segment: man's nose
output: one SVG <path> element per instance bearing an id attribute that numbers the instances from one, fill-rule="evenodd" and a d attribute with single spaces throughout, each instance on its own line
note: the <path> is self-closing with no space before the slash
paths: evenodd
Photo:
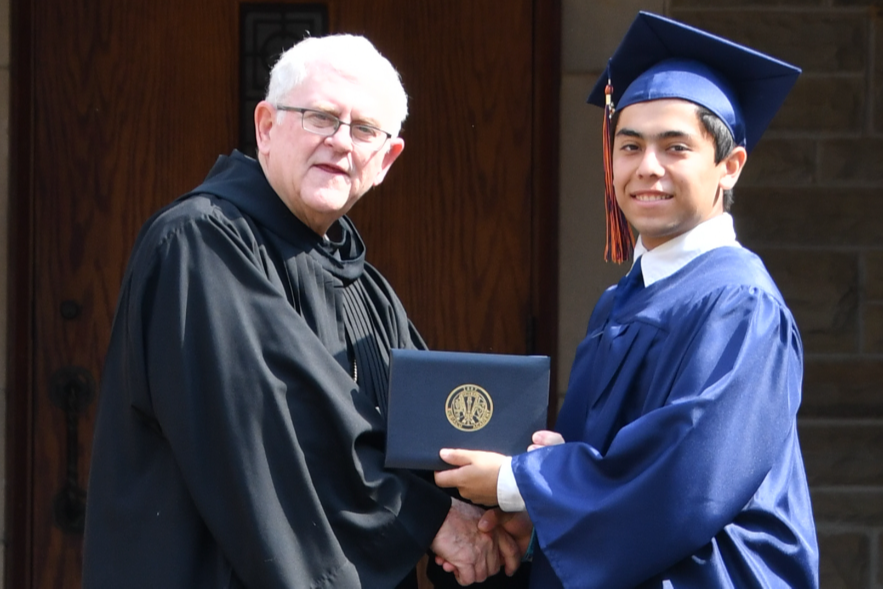
<path id="1" fill-rule="evenodd" d="M 664 169 L 661 163 L 656 150 L 648 147 L 644 152 L 639 165 L 638 170 L 639 175 L 644 176 L 660 176 L 664 174 Z"/>
<path id="2" fill-rule="evenodd" d="M 339 145 L 348 149 L 351 149 L 353 145 L 353 140 L 351 134 L 351 124 L 341 121 L 336 131 L 330 135 L 326 137 L 326 141 L 330 142 L 333 145 Z"/>

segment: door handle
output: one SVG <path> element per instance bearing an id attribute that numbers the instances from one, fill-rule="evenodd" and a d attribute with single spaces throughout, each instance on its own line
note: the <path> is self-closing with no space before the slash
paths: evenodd
<path id="1" fill-rule="evenodd" d="M 79 421 L 87 406 L 94 400 L 96 387 L 94 379 L 89 371 L 82 367 L 72 366 L 59 369 L 52 375 L 49 395 L 53 403 L 64 411 L 66 432 L 66 456 L 65 479 L 62 488 L 55 496 L 53 503 L 53 521 L 64 532 L 74 534 L 82 534 L 85 526 L 86 492 L 79 484 Z"/>

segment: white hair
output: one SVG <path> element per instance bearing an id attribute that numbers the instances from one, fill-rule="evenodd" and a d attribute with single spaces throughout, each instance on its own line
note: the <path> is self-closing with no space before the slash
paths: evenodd
<path id="1" fill-rule="evenodd" d="M 311 68 L 316 65 L 326 65 L 343 74 L 372 76 L 384 87 L 388 89 L 391 102 L 390 106 L 396 119 L 397 129 L 387 129 L 396 135 L 408 114 L 407 96 L 399 74 L 388 60 L 365 37 L 346 34 L 339 34 L 320 37 L 308 37 L 284 52 L 272 68 L 266 100 L 277 106 L 296 87 L 305 80 Z"/>

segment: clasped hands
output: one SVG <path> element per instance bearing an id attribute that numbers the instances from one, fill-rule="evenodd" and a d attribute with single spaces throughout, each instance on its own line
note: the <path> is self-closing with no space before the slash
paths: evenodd
<path id="1" fill-rule="evenodd" d="M 488 510 L 454 499 L 451 510 L 435 538 L 431 547 L 436 556 L 436 562 L 448 572 L 453 572 L 460 586 L 483 581 L 503 568 L 508 576 L 514 575 L 530 542 L 533 526 L 526 512 L 507 513 L 497 508 Z M 507 457 L 499 453 L 458 449 L 441 449 L 440 456 L 444 461 L 459 468 L 434 473 L 436 484 L 442 487 L 456 487 L 462 496 L 477 504 L 492 506 L 497 505 L 497 480 L 501 466 Z M 541 447 L 563 443 L 563 438 L 557 433 L 543 430 L 534 433 L 529 451 Z"/>

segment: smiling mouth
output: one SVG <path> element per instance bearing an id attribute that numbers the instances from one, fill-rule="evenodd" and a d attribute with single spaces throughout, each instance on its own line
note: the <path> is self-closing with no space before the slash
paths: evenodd
<path id="1" fill-rule="evenodd" d="M 649 202 L 669 200 L 674 196 L 670 194 L 635 194 L 631 196 L 637 200 L 641 202 Z"/>

